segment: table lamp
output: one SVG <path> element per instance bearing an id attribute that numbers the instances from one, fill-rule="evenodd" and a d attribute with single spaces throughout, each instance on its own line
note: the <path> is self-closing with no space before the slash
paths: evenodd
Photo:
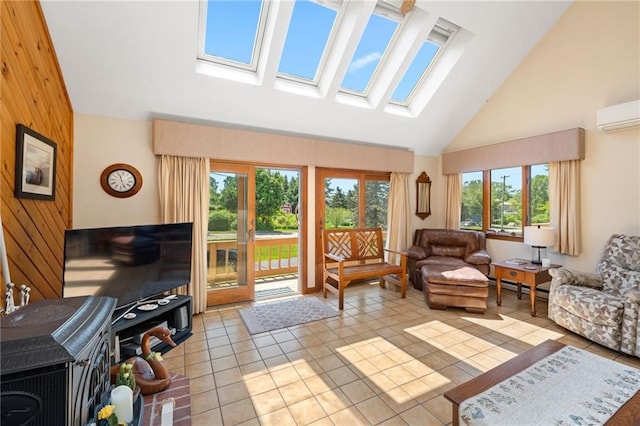
<path id="1" fill-rule="evenodd" d="M 528 245 L 532 246 L 532 258 L 531 262 L 535 264 L 542 264 L 542 257 L 546 257 L 546 250 L 548 246 L 554 246 L 555 238 L 554 228 L 550 227 L 541 227 L 539 224 L 534 226 L 524 226 L 524 243 Z M 542 256 L 540 255 L 542 250 Z"/>

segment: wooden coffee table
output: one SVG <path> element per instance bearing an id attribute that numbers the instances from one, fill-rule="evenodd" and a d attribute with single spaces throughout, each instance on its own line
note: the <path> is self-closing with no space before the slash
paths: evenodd
<path id="1" fill-rule="evenodd" d="M 444 397 L 453 404 L 452 419 L 454 426 L 459 426 L 459 407 L 462 402 L 488 389 L 525 369 L 562 348 L 564 344 L 552 340 L 548 340 L 543 343 L 534 347 L 504 363 L 478 376 L 471 380 L 445 392 Z M 640 391 L 617 411 L 605 425 L 640 425 Z"/>

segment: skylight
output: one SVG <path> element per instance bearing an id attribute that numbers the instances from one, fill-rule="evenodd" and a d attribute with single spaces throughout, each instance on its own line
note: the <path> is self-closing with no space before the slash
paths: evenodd
<path id="1" fill-rule="evenodd" d="M 318 71 L 321 67 L 336 21 L 338 10 L 310 0 L 296 0 L 288 30 L 283 52 L 280 61 L 278 71 L 281 77 L 290 77 L 299 78 L 313 83 L 317 82 Z"/>
<path id="2" fill-rule="evenodd" d="M 266 2 L 255 1 L 207 0 L 206 5 L 206 25 L 203 52 L 205 56 L 212 56 L 215 61 L 245 68 L 255 71 L 263 33 L 267 6 Z"/>
<path id="3" fill-rule="evenodd" d="M 417 86 L 424 73 L 436 55 L 440 47 L 428 41 L 425 41 L 415 58 L 390 99 L 398 103 L 406 103 L 412 93 Z"/>
<path id="4" fill-rule="evenodd" d="M 428 38 L 422 45 L 420 49 L 409 68 L 391 97 L 391 102 L 403 105 L 407 105 L 416 89 L 420 86 L 430 66 L 438 54 L 459 27 L 440 19 L 430 34 Z"/>
<path id="5" fill-rule="evenodd" d="M 342 90 L 353 92 L 357 94 L 366 94 L 369 86 L 375 73 L 397 30 L 399 23 L 396 21 L 377 13 L 373 13 L 370 18 L 366 28 L 349 66 L 346 74 L 342 82 Z"/>
<path id="6" fill-rule="evenodd" d="M 210 76 L 263 86 L 320 99 L 329 99 L 352 106 L 379 110 L 411 117 L 419 115 L 460 56 L 461 45 L 458 41 L 454 49 L 446 50 L 453 35 L 460 27 L 421 9 L 415 8 L 406 14 L 399 13 L 401 0 L 356 1 L 334 0 L 292 0 L 273 2 L 269 0 L 201 0 L 201 11 L 199 27 L 200 41 L 196 71 Z M 444 56 L 451 59 L 439 60 Z"/>

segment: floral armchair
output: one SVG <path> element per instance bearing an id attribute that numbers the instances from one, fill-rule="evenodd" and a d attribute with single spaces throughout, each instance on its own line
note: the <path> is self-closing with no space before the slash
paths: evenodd
<path id="1" fill-rule="evenodd" d="M 558 324 L 599 344 L 630 355 L 640 357 L 640 329 L 639 325 L 640 299 L 640 236 L 629 236 L 614 233 L 609 239 L 605 246 L 603 255 L 596 267 L 596 273 L 577 272 L 562 268 L 549 270 L 552 278 L 549 296 L 549 318 Z"/>

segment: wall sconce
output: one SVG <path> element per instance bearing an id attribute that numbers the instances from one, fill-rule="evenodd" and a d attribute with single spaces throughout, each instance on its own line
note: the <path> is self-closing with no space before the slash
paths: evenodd
<path id="1" fill-rule="evenodd" d="M 542 257 L 546 257 L 546 251 L 548 246 L 553 246 L 555 241 L 555 233 L 553 227 L 542 227 L 539 225 L 534 226 L 524 226 L 524 243 L 528 245 L 532 246 L 532 258 L 531 262 L 535 264 L 542 264 Z"/>

